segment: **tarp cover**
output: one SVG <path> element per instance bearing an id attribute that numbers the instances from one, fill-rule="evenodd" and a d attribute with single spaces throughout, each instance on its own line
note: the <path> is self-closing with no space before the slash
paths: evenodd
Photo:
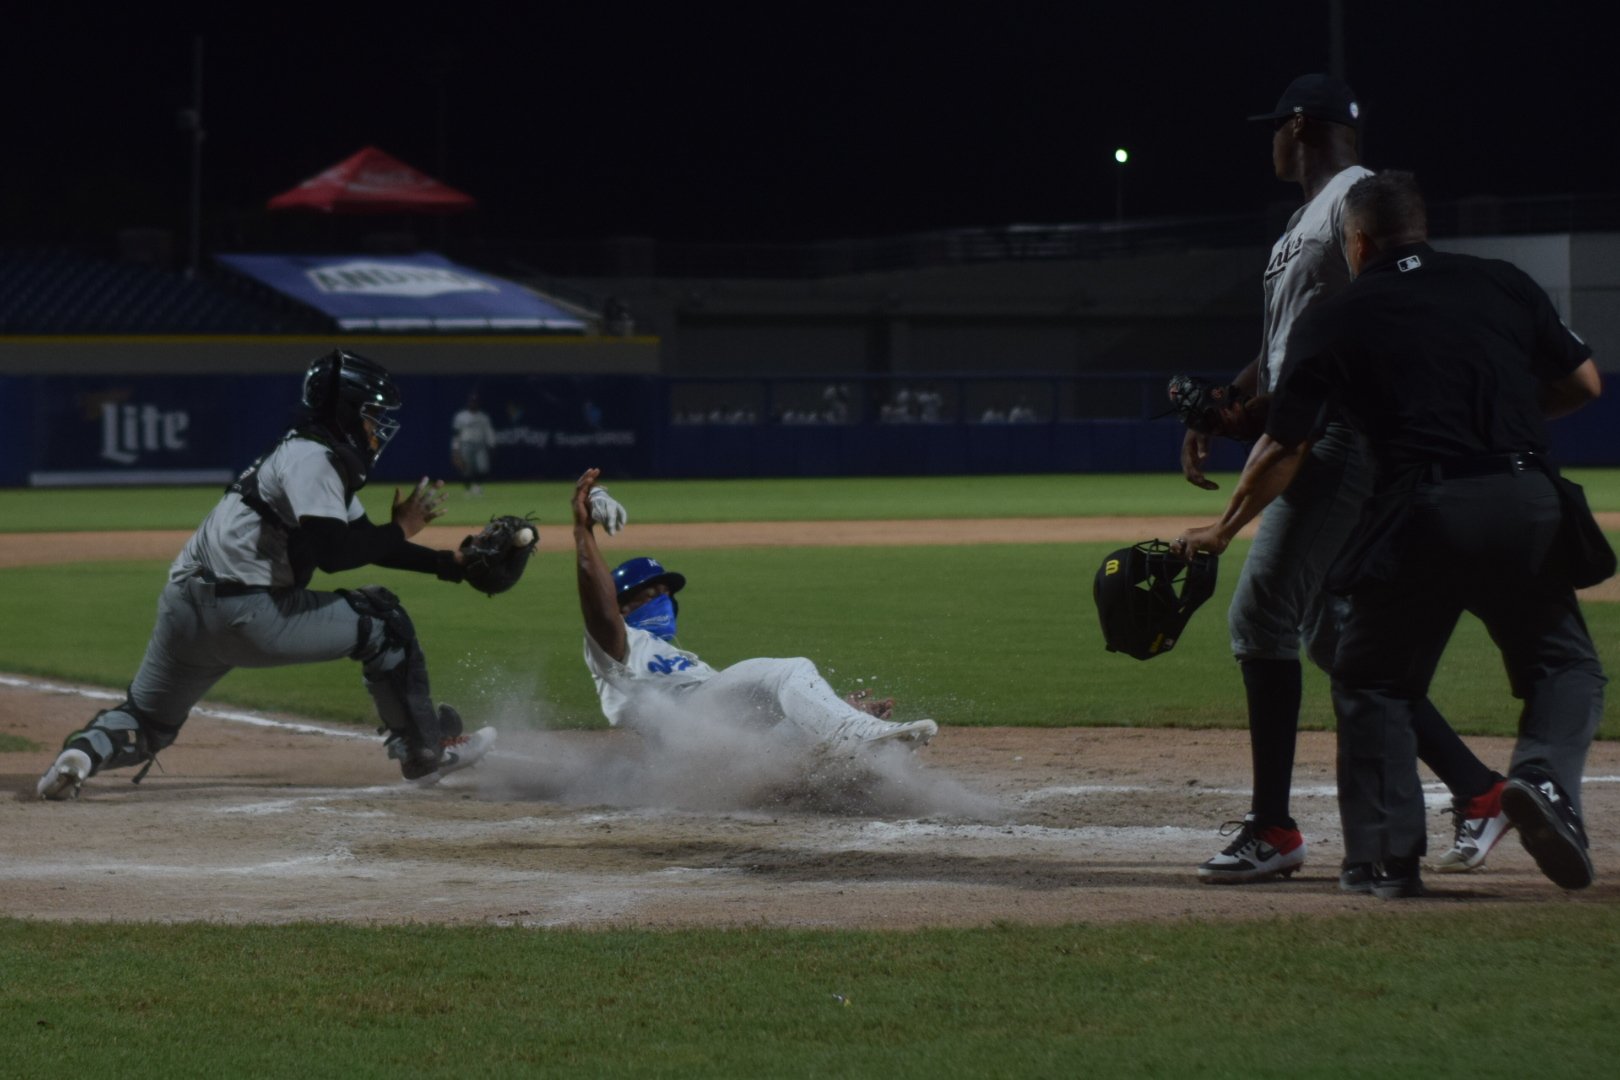
<path id="1" fill-rule="evenodd" d="M 585 322 L 521 285 L 463 267 L 434 253 L 409 255 L 218 255 L 221 263 L 333 318 L 341 330 L 420 331 L 531 331 L 584 332 Z"/>
<path id="2" fill-rule="evenodd" d="M 267 207 L 272 210 L 302 209 L 341 214 L 457 213 L 475 208 L 476 199 L 448 186 L 377 148 L 368 146 L 350 157 L 270 200 Z"/>

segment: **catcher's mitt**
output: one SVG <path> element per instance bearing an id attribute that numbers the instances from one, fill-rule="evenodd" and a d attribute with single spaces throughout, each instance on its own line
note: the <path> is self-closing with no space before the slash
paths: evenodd
<path id="1" fill-rule="evenodd" d="M 476 589 L 490 596 L 508 590 L 521 578 L 530 556 L 538 543 L 538 532 L 530 519 L 511 515 L 493 517 L 479 534 L 466 537 L 460 545 L 465 580 Z"/>
<path id="2" fill-rule="evenodd" d="M 1234 384 L 1218 385 L 1193 375 L 1174 375 L 1167 386 L 1172 410 L 1186 427 L 1199 434 L 1224 436 L 1242 441 L 1254 441 L 1265 429 L 1263 416 L 1255 407 L 1257 402 Z"/>

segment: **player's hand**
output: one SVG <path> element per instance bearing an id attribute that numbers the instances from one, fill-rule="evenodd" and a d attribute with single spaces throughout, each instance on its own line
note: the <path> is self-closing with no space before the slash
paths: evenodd
<path id="1" fill-rule="evenodd" d="M 894 698 L 874 699 L 869 689 L 860 689 L 845 695 L 844 700 L 853 707 L 880 720 L 891 720 L 895 706 Z"/>
<path id="2" fill-rule="evenodd" d="M 1230 542 L 1230 538 L 1223 533 L 1217 524 L 1187 529 L 1169 544 L 1171 555 L 1185 560 L 1193 553 L 1202 551 L 1217 555 L 1224 553 Z"/>
<path id="3" fill-rule="evenodd" d="M 600 474 L 600 469 L 590 468 L 585 471 L 576 483 L 571 502 L 574 524 L 576 528 L 591 529 L 596 522 L 593 516 L 591 495 L 595 488 L 596 481 Z"/>
<path id="4" fill-rule="evenodd" d="M 604 530 L 610 536 L 615 535 L 623 528 L 627 521 L 627 513 L 624 507 L 609 495 L 605 488 L 598 486 L 591 489 L 588 496 L 592 517 Z"/>
<path id="5" fill-rule="evenodd" d="M 392 521 L 400 527 L 406 538 L 414 537 L 430 522 L 441 516 L 445 512 L 443 504 L 446 497 L 443 481 L 431 481 L 425 475 L 408 495 L 402 497 L 400 489 L 396 488 L 393 495 Z"/>
<path id="6" fill-rule="evenodd" d="M 1217 490 L 1219 485 L 1205 476 L 1203 468 L 1209 456 L 1211 441 L 1210 435 L 1188 429 L 1185 435 L 1181 451 L 1181 464 L 1184 476 L 1189 482 L 1204 490 Z"/>

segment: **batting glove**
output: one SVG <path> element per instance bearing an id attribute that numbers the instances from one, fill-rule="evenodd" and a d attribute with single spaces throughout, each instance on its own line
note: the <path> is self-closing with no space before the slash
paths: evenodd
<path id="1" fill-rule="evenodd" d="M 592 519 L 603 527 L 604 531 L 609 535 L 614 535 L 622 529 L 628 520 L 628 516 L 624 507 L 609 495 L 605 488 L 593 487 L 589 494 L 589 499 Z"/>

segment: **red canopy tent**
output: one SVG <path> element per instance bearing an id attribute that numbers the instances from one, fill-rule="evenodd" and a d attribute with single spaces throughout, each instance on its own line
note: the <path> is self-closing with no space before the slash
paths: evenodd
<path id="1" fill-rule="evenodd" d="M 271 210 L 302 209 L 335 214 L 455 213 L 469 210 L 477 206 L 475 198 L 454 189 L 406 164 L 377 148 L 368 146 L 352 156 L 270 200 L 267 207 Z"/>

